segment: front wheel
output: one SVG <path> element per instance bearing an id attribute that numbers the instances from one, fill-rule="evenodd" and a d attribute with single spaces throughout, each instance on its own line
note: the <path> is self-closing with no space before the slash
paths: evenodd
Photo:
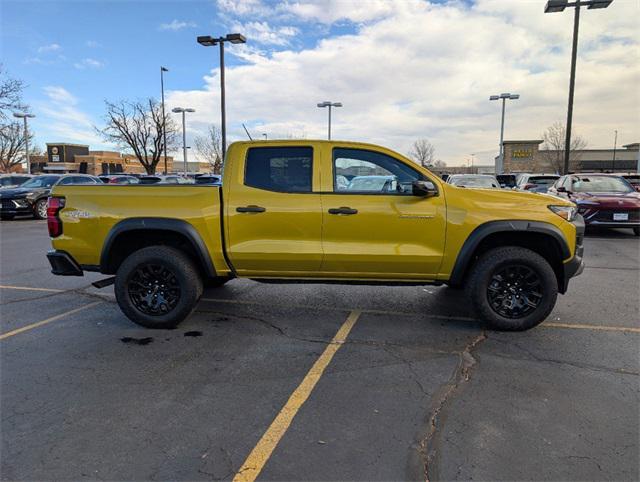
<path id="1" fill-rule="evenodd" d="M 115 282 L 115 293 L 117 301 L 122 311 L 131 321 L 146 328 L 167 329 L 173 328 L 190 315 L 195 308 L 203 290 L 202 278 L 192 260 L 180 250 L 165 246 L 152 246 L 136 251 L 127 257 L 118 269 Z"/>
<path id="2" fill-rule="evenodd" d="M 511 331 L 524 331 L 542 323 L 551 312 L 557 299 L 558 287 L 556 276 L 551 266 L 543 257 L 528 249 L 517 247 L 503 247 L 493 249 L 482 255 L 472 268 L 467 285 L 467 289 L 478 315 L 492 329 Z"/>
<path id="3" fill-rule="evenodd" d="M 47 217 L 47 198 L 45 198 L 37 201 L 34 207 L 34 217 L 37 219 L 46 219 Z"/>

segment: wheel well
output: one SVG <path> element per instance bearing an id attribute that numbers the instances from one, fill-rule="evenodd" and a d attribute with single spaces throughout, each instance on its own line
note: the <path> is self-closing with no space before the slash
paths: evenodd
<path id="1" fill-rule="evenodd" d="M 138 250 L 150 246 L 160 245 L 173 247 L 181 251 L 191 258 L 203 277 L 205 275 L 200 256 L 193 243 L 185 234 L 176 231 L 157 229 L 135 229 L 123 232 L 116 237 L 111 244 L 108 250 L 107 258 L 102 261 L 101 272 L 108 274 L 114 274 L 122 263 L 129 255 Z"/>
<path id="2" fill-rule="evenodd" d="M 558 286 L 560 291 L 564 285 L 564 281 L 563 260 L 561 247 L 558 242 L 554 237 L 544 233 L 527 231 L 513 231 L 511 232 L 498 232 L 492 233 L 483 238 L 474 251 L 466 267 L 464 275 L 462 279 L 465 280 L 471 267 L 484 253 L 494 248 L 506 246 L 516 246 L 528 249 L 538 254 L 548 261 L 554 272 L 558 281 Z"/>

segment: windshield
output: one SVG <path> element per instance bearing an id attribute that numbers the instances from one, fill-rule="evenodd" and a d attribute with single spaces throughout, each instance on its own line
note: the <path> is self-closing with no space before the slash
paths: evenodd
<path id="1" fill-rule="evenodd" d="M 489 177 L 464 177 L 462 178 L 455 178 L 451 180 L 451 183 L 457 186 L 471 187 L 486 188 L 498 188 L 499 186 L 495 180 Z"/>
<path id="2" fill-rule="evenodd" d="M 572 186 L 572 191 L 577 192 L 586 192 L 590 193 L 597 192 L 608 192 L 625 193 L 635 191 L 628 182 L 622 178 L 607 176 L 585 176 L 573 181 Z"/>
<path id="3" fill-rule="evenodd" d="M 40 176 L 32 179 L 24 183 L 19 187 L 24 188 L 41 188 L 39 187 L 49 188 L 58 180 L 58 176 Z"/>
<path id="4" fill-rule="evenodd" d="M 551 186 L 559 178 L 556 176 L 550 176 L 546 177 L 539 176 L 535 177 L 530 177 L 527 181 L 527 183 L 537 185 Z"/>

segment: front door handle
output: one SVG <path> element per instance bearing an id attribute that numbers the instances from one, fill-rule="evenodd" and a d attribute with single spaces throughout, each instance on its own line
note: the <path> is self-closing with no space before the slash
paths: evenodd
<path id="1" fill-rule="evenodd" d="M 347 207 L 341 207 L 339 208 L 330 208 L 328 211 L 329 214 L 340 215 L 353 215 L 358 213 L 358 210 Z"/>
<path id="2" fill-rule="evenodd" d="M 254 205 L 250 205 L 248 206 L 242 207 L 238 207 L 237 206 L 236 211 L 240 213 L 262 213 L 266 211 L 266 208 L 259 206 Z"/>

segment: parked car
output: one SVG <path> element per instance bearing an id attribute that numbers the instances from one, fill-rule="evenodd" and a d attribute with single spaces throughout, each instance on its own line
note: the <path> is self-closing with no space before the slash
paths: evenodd
<path id="1" fill-rule="evenodd" d="M 173 328 L 193 311 L 206 283 L 220 286 L 235 277 L 284 282 L 299 281 L 365 283 L 447 284 L 468 289 L 467 295 L 478 317 L 495 329 L 526 330 L 542 322 L 554 307 L 558 293 L 566 293 L 569 279 L 583 271 L 583 222 L 572 202 L 536 194 L 504 190 L 460 189 L 442 182 L 437 176 L 399 153 L 368 143 L 305 140 L 301 141 L 235 142 L 227 150 L 222 186 L 153 186 L 153 196 L 141 196 L 144 186 L 129 186 L 126 192 L 103 185 L 88 190 L 55 186 L 49 204 L 49 231 L 54 250 L 47 255 L 55 275 L 81 275 L 87 270 L 115 276 L 115 297 L 124 314 L 136 323 L 149 328 Z M 350 179 L 359 189 L 338 189 L 335 178 L 356 172 L 387 172 L 370 183 Z M 390 177 L 397 183 L 396 189 L 385 190 Z"/>
<path id="2" fill-rule="evenodd" d="M 559 176 L 555 174 L 532 174 L 524 173 L 518 175 L 516 188 L 522 190 L 526 190 L 531 192 L 546 193 L 551 186 L 556 182 Z"/>
<path id="3" fill-rule="evenodd" d="M 0 189 L 17 187 L 18 186 L 32 178 L 33 176 L 29 174 L 7 174 L 3 175 L 0 175 Z"/>
<path id="4" fill-rule="evenodd" d="M 497 179 L 501 187 L 507 189 L 512 189 L 516 187 L 516 175 L 514 174 L 498 174 L 500 175 L 496 175 L 496 180 Z"/>
<path id="5" fill-rule="evenodd" d="M 140 182 L 138 178 L 133 176 L 127 175 L 102 175 L 98 177 L 103 183 L 110 184 L 137 184 Z"/>
<path id="6" fill-rule="evenodd" d="M 449 176 L 446 183 L 458 186 L 456 187 L 472 188 L 500 189 L 500 185 L 497 179 L 493 175 L 477 174 L 457 174 Z"/>
<path id="7" fill-rule="evenodd" d="M 221 182 L 221 177 L 220 175 L 210 174 L 205 174 L 203 175 L 199 175 L 194 178 L 195 184 L 220 184 Z"/>
<path id="8" fill-rule="evenodd" d="M 17 215 L 32 215 L 37 219 L 47 219 L 47 199 L 53 186 L 56 185 L 91 184 L 103 184 L 98 177 L 82 174 L 70 174 L 64 175 L 46 174 L 44 175 L 36 176 L 27 181 L 16 188 L 0 190 L 0 198 L 1 204 L 0 215 L 1 219 L 6 220 L 12 219 Z"/>
<path id="9" fill-rule="evenodd" d="M 143 176 L 139 178 L 139 183 L 142 184 L 193 184 L 193 180 L 179 175 L 173 175 L 149 175 Z"/>
<path id="10" fill-rule="evenodd" d="M 618 228 L 631 228 L 636 236 L 640 236 L 640 195 L 627 180 L 620 176 L 607 174 L 592 174 L 582 173 L 563 176 L 549 189 L 549 193 L 576 203 L 579 213 L 583 216 L 587 226 L 594 226 Z"/>

